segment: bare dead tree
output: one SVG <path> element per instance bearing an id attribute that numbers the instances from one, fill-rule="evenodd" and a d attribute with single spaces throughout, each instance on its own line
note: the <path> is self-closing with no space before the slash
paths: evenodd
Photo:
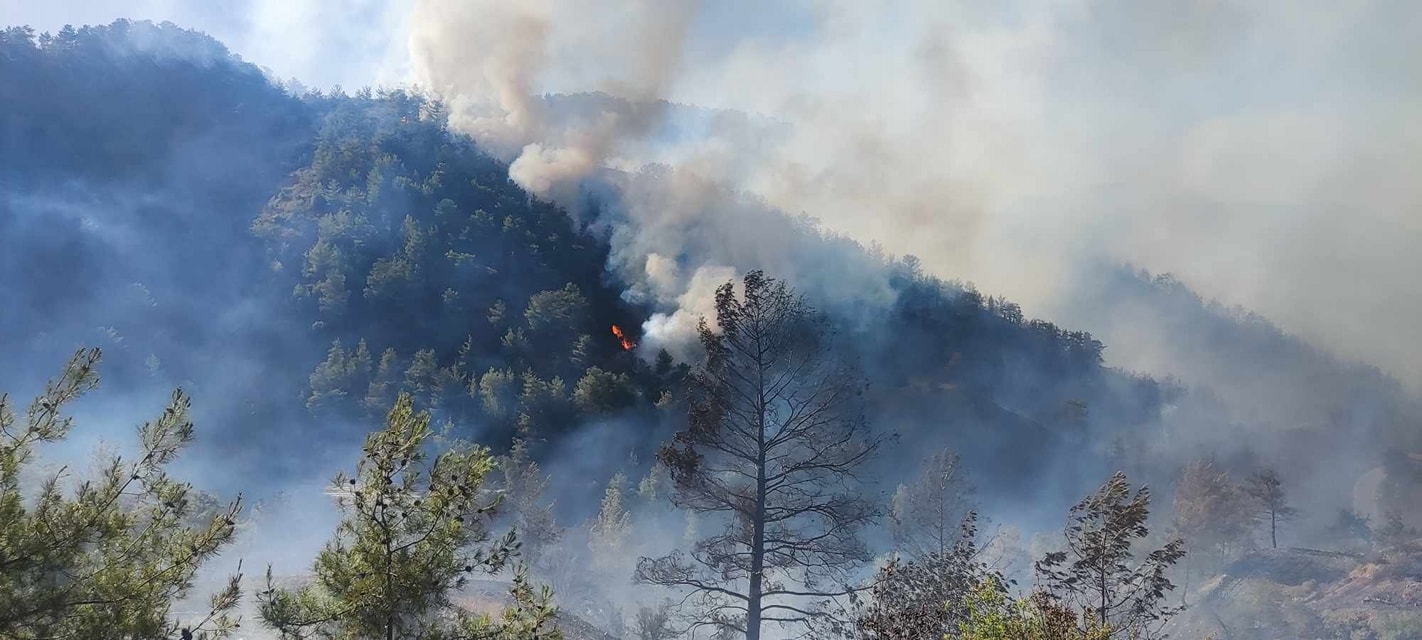
<path id="1" fill-rule="evenodd" d="M 651 606 L 641 606 L 635 616 L 632 628 L 635 640 L 670 640 L 677 635 L 671 611 L 672 606 L 670 602 L 664 602 Z"/>
<path id="2" fill-rule="evenodd" d="M 907 483 L 899 485 L 890 505 L 889 521 L 896 557 L 875 575 L 866 597 L 850 596 L 852 623 L 835 629 L 839 635 L 861 640 L 917 640 L 921 638 L 942 638 L 954 633 L 967 616 L 966 598 L 983 583 L 1002 584 L 1004 580 L 981 560 L 983 548 L 979 535 L 978 518 L 969 498 L 972 491 L 955 453 L 945 450 L 927 456 L 917 476 Z"/>
<path id="3" fill-rule="evenodd" d="M 870 435 L 858 408 L 863 386 L 853 370 L 832 356 L 825 321 L 784 284 L 753 271 L 744 278 L 741 298 L 729 282 L 717 289 L 715 330 L 703 319 L 699 331 L 707 359 L 692 377 L 688 426 L 660 451 L 659 459 L 670 471 L 675 484 L 674 503 L 693 512 L 725 515 L 726 523 L 719 532 L 698 542 L 690 553 L 638 560 L 637 581 L 680 589 L 700 622 L 758 640 L 764 622 L 803 628 L 827 613 L 826 600 L 853 593 L 848 573 L 871 558 L 858 532 L 879 517 L 878 505 L 859 489 L 856 472 L 878 448 L 881 440 Z"/>
<path id="4" fill-rule="evenodd" d="M 856 640 L 915 640 L 951 637 L 969 619 L 971 594 L 982 588 L 1006 589 L 1005 579 L 979 561 L 977 515 L 970 511 L 960 519 L 959 533 L 944 551 L 929 550 L 920 555 L 896 557 L 880 570 L 871 584 L 867 598 L 851 595 L 853 623 L 837 629 L 838 634 Z"/>
<path id="5" fill-rule="evenodd" d="M 916 559 L 935 554 L 946 555 L 960 540 L 964 522 L 974 511 L 970 497 L 973 491 L 961 466 L 959 457 L 951 451 L 943 450 L 932 453 L 925 459 L 918 475 L 911 482 L 900 485 L 893 497 L 889 515 L 890 529 L 896 549 L 901 555 Z"/>

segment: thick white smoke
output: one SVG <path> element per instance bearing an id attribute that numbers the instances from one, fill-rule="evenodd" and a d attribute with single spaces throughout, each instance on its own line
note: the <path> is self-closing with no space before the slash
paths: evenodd
<path id="1" fill-rule="evenodd" d="M 690 0 L 628 2 L 611 12 L 587 3 L 547 0 L 528 2 L 422 0 L 416 3 L 411 32 L 411 50 L 417 82 L 446 98 L 455 124 L 513 157 L 509 176 L 535 194 L 548 196 L 558 187 L 574 185 L 610 160 L 624 140 L 635 141 L 657 125 L 660 113 L 655 103 L 667 90 L 667 83 L 676 73 L 686 32 L 698 4 Z M 619 113 L 605 112 L 575 126 L 551 121 L 537 95 L 556 74 L 571 74 L 582 90 L 602 92 L 628 100 L 635 108 Z"/>
<path id="2" fill-rule="evenodd" d="M 577 2 L 566 0 L 411 0 L 363 2 L 245 0 L 209 6 L 170 0 L 78 0 L 56 4 L 0 0 L 0 14 L 43 30 L 119 18 L 171 20 L 207 31 L 250 60 L 314 86 L 384 84 L 405 80 L 436 92 L 450 103 L 455 124 L 514 163 L 512 177 L 532 191 L 576 205 L 577 184 L 607 166 L 632 171 L 652 162 L 674 165 L 683 185 L 712 182 L 755 195 L 774 208 L 816 216 L 829 229 L 900 254 L 918 254 L 928 269 L 1020 300 L 1030 314 L 1056 317 L 1070 307 L 1081 264 L 1104 258 L 1174 273 L 1204 294 L 1257 310 L 1289 330 L 1348 356 L 1375 362 L 1414 385 L 1422 383 L 1422 283 L 1409 275 L 1422 269 L 1422 189 L 1410 174 L 1422 154 L 1422 131 L 1414 105 L 1422 88 L 1412 64 L 1422 33 L 1422 7 L 1371 0 L 1311 5 L 1275 0 L 1015 0 L 997 3 L 902 1 L 797 0 L 769 5 L 748 0 Z M 655 237 L 626 239 L 618 265 L 635 276 L 650 252 L 675 257 L 689 273 L 697 259 L 661 242 L 705 212 L 683 209 L 632 214 Z M 1130 356 L 1151 349 L 1109 322 L 1072 311 L 1067 316 L 1104 335 L 1117 364 L 1156 370 L 1157 364 Z M 542 94 L 598 91 L 628 99 L 632 107 L 583 109 L 574 116 L 550 110 Z M 730 111 L 693 112 L 657 100 Z"/>
<path id="3" fill-rule="evenodd" d="M 450 100 L 458 122 L 488 141 L 507 145 L 515 179 L 539 194 L 567 197 L 573 184 L 607 165 L 625 169 L 675 157 L 676 172 L 759 196 L 771 207 L 816 216 L 831 230 L 922 258 L 929 270 L 1023 300 L 1029 311 L 1050 316 L 1070 301 L 1076 269 L 1085 261 L 1122 260 L 1176 274 L 1208 295 L 1259 310 L 1287 328 L 1351 356 L 1375 361 L 1412 382 L 1422 381 L 1422 285 L 1408 275 L 1422 266 L 1422 227 L 1416 212 L 1422 193 L 1407 174 L 1422 150 L 1415 114 L 1405 106 L 1422 89 L 1406 63 L 1422 35 L 1422 9 L 1370 1 L 1306 7 L 1282 1 L 1049 0 L 996 3 L 807 1 L 776 4 L 660 2 L 587 3 L 420 1 L 411 24 L 414 79 Z M 702 127 L 696 135 L 665 138 L 666 109 L 648 103 L 657 99 L 769 116 L 776 132 L 750 125 Z M 626 98 L 639 108 L 553 121 L 533 94 L 601 91 Z M 681 255 L 653 238 L 624 242 L 633 254 L 616 260 L 640 270 L 649 254 Z M 639 224 L 666 214 L 679 222 L 649 225 L 660 238 L 705 210 L 633 214 Z M 1131 366 L 1128 341 L 1112 355 Z"/>
<path id="4" fill-rule="evenodd" d="M 654 253 L 648 256 L 646 270 L 649 281 L 658 293 L 659 299 L 674 299 L 678 305 L 671 313 L 656 313 L 644 323 L 645 342 L 653 346 L 665 348 L 673 355 L 684 360 L 695 354 L 695 347 L 691 342 L 702 319 L 713 322 L 715 317 L 715 291 L 719 286 L 739 275 L 732 267 L 705 265 L 698 267 L 689 278 L 683 279 L 675 262 Z"/>

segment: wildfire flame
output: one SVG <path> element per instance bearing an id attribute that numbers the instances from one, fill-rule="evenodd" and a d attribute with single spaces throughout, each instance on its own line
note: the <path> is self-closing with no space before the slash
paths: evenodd
<path id="1" fill-rule="evenodd" d="M 623 349 L 630 352 L 637 344 L 628 338 L 620 327 L 615 324 L 611 326 L 611 332 L 619 341 Z"/>

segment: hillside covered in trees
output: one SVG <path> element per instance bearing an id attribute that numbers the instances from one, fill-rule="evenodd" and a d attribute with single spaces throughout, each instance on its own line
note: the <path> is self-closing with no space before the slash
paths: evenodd
<path id="1" fill-rule="evenodd" d="M 1422 467 L 1415 400 L 1386 376 L 1337 361 L 1254 317 L 1218 309 L 1171 280 L 1113 270 L 1082 304 L 1119 310 L 1126 321 L 1163 333 L 1161 358 L 1179 368 L 1158 378 L 1121 367 L 1149 365 L 1088 333 L 1030 317 L 1012 301 L 925 273 L 914 256 L 890 256 L 825 232 L 811 220 L 765 210 L 758 219 L 793 259 L 813 252 L 828 273 L 779 273 L 748 262 L 722 277 L 689 349 L 660 348 L 643 331 L 662 309 L 614 266 L 621 220 L 615 195 L 589 188 L 582 210 L 571 212 L 518 187 L 503 160 L 451 126 L 443 104 L 408 90 L 293 91 L 206 36 L 168 24 L 123 22 L 43 34 L 17 26 L 0 32 L 0 299 L 0 385 L 13 399 L 0 404 L 0 636 L 81 637 L 109 628 L 136 639 L 261 632 L 274 637 L 533 638 L 561 627 L 568 638 L 793 637 L 915 638 L 1125 638 L 1157 635 L 1184 605 L 1176 629 L 1219 634 L 1198 607 L 1233 603 L 1225 591 L 1293 547 L 1325 548 L 1402 583 L 1413 580 Z M 284 527 L 261 504 L 339 505 L 319 556 L 253 581 Z M 1359 615 L 1325 588 L 1351 637 L 1406 638 L 1422 632 L 1422 614 Z M 246 567 L 192 616 L 191 602 L 237 549 Z M 118 438 L 92 482 L 70 436 L 81 445 Z M 281 496 L 290 481 L 315 473 L 336 478 L 328 495 Z M 614 99 L 550 96 L 555 112 L 626 108 Z M 849 294 L 824 295 L 836 268 L 857 272 Z M 1388 589 L 1389 606 L 1422 605 L 1414 588 Z M 123 430 L 157 411 L 134 449 Z M 606 177 L 606 186 L 661 178 L 647 172 Z M 1334 469 L 1297 464 L 1336 452 Z M 1252 613 L 1229 609 L 1229 630 Z"/>

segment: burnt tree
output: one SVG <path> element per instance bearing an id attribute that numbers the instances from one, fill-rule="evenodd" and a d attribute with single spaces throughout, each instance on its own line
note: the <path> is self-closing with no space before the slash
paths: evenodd
<path id="1" fill-rule="evenodd" d="M 688 424 L 658 455 L 675 482 L 674 503 L 695 512 L 724 515 L 724 528 L 697 543 L 691 552 L 638 560 L 637 581 L 684 590 L 695 621 L 758 639 L 764 622 L 801 627 L 826 614 L 825 600 L 850 593 L 848 572 L 871 558 L 858 533 L 880 515 L 876 504 L 857 489 L 857 472 L 881 442 L 868 434 L 859 409 L 863 385 L 850 367 L 834 357 L 825 321 L 786 285 L 754 271 L 745 277 L 740 297 L 730 281 L 717 289 L 715 329 L 703 319 L 698 332 L 707 357 L 692 377 Z"/>

